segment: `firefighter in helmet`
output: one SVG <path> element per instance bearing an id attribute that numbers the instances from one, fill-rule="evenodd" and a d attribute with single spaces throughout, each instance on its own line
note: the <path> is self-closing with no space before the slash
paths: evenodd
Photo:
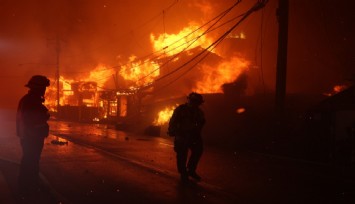
<path id="1" fill-rule="evenodd" d="M 184 182 L 188 181 L 190 177 L 200 182 L 201 178 L 196 172 L 196 169 L 203 152 L 203 143 L 201 135 L 201 131 L 205 123 L 205 119 L 203 111 L 199 107 L 204 101 L 202 95 L 195 92 L 193 92 L 188 95 L 187 99 L 187 103 L 179 105 L 174 111 L 172 117 L 170 118 L 168 130 L 168 135 L 174 137 L 174 151 L 176 152 L 177 166 L 178 171 L 181 176 L 181 180 Z M 189 149 L 191 152 L 189 159 L 188 155 Z"/>
<path id="2" fill-rule="evenodd" d="M 47 77 L 40 75 L 36 75 L 31 77 L 31 78 L 25 86 L 29 88 L 29 90 L 27 94 L 21 98 L 18 105 L 16 123 L 17 135 L 20 139 L 22 150 L 22 156 L 18 180 L 21 193 L 31 193 L 39 189 L 39 162 L 44 143 L 44 139 L 49 135 L 49 127 L 47 122 L 50 116 L 49 117 L 48 109 L 43 105 L 46 88 L 51 84 Z"/>

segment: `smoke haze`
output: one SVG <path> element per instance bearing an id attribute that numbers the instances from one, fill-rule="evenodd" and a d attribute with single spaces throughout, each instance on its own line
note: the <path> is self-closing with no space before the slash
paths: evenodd
<path id="1" fill-rule="evenodd" d="M 202 24 L 214 17 L 222 11 L 231 6 L 236 1 L 230 0 L 219 1 L 213 0 L 153 0 L 147 1 L 127 0 L 0 0 L 0 36 L 1 94 L 2 98 L 0 107 L 15 108 L 18 100 L 27 91 L 23 86 L 32 75 L 41 73 L 54 79 L 56 70 L 56 57 L 59 52 L 59 65 L 61 75 L 74 78 L 87 73 L 101 63 L 110 67 L 114 67 L 126 62 L 129 57 L 133 55 L 140 57 L 152 53 L 152 46 L 150 42 L 150 34 L 176 33 L 193 22 Z M 331 0 L 326 1 L 290 0 L 288 82 L 287 92 L 321 93 L 339 83 L 343 82 L 347 76 L 353 74 L 354 60 L 354 54 L 351 50 L 354 46 L 354 34 L 352 22 L 353 15 L 346 0 L 339 1 Z M 275 75 L 277 44 L 277 20 L 276 16 L 277 0 L 270 0 L 266 6 L 265 10 L 254 13 L 236 29 L 236 33 L 242 32 L 246 34 L 248 42 L 246 46 L 251 51 L 249 56 L 264 81 L 263 85 L 266 90 L 273 90 L 275 85 Z M 233 11 L 235 16 L 242 13 L 257 1 L 245 0 Z"/>

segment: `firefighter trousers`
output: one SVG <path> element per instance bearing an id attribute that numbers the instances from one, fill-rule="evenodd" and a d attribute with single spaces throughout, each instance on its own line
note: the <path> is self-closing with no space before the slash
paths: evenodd
<path id="1" fill-rule="evenodd" d="M 174 144 L 174 149 L 176 153 L 177 166 L 178 172 L 182 175 L 187 175 L 188 171 L 194 173 L 196 170 L 198 164 L 203 152 L 203 144 L 202 140 L 199 140 L 199 141 L 188 143 L 184 141 L 175 141 Z M 190 151 L 190 156 L 188 159 L 189 153 L 189 149 Z"/>
<path id="2" fill-rule="evenodd" d="M 19 185 L 19 189 L 25 193 L 28 191 L 32 191 L 38 189 L 39 187 L 39 164 L 40 158 L 44 143 L 44 138 L 40 137 L 36 138 L 32 137 L 32 138 L 28 137 L 26 138 L 21 138 L 22 156 L 18 180 Z"/>

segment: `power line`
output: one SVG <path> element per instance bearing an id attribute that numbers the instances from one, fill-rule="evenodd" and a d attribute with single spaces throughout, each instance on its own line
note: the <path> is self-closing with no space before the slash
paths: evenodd
<path id="1" fill-rule="evenodd" d="M 182 51 L 175 55 L 162 65 L 158 68 L 154 70 L 147 75 L 137 80 L 137 82 L 141 80 L 142 80 L 155 72 L 165 66 L 170 62 L 177 58 L 185 51 L 194 43 L 200 38 L 207 33 L 208 33 L 208 31 L 212 29 L 214 25 L 215 25 L 228 13 L 242 1 L 240 0 L 237 1 L 237 2 L 227 9 L 209 21 L 191 32 L 178 40 L 166 47 L 168 47 L 171 45 L 175 44 L 179 41 L 191 35 L 198 30 L 202 29 L 204 27 L 215 20 L 217 20 L 215 22 L 200 35 L 190 41 L 186 42 L 181 45 L 189 43 Z M 177 49 L 176 47 L 173 49 Z"/>
<path id="2" fill-rule="evenodd" d="M 150 18 L 144 22 L 138 25 L 128 33 L 126 33 L 119 36 L 131 36 L 130 34 L 132 31 L 136 29 L 140 29 L 144 27 L 150 23 L 157 19 L 165 13 L 174 7 L 179 1 L 180 0 L 173 0 L 171 4 L 165 8 L 160 12 Z M 90 51 L 93 51 L 103 47 L 107 45 L 112 45 L 112 43 L 110 42 L 106 43 L 105 43 L 100 46 L 96 47 L 97 48 Z M 77 55 L 65 56 L 67 58 L 71 58 L 79 56 L 84 54 L 75 54 Z"/>
<path id="3" fill-rule="evenodd" d="M 190 60 L 186 62 L 182 65 L 180 66 L 176 69 L 170 72 L 165 75 L 160 77 L 153 82 L 149 87 L 153 85 L 155 83 L 175 73 L 193 61 L 206 52 L 208 51 L 206 50 L 212 49 L 212 50 L 227 36 L 242 22 L 252 13 L 264 7 L 268 1 L 269 0 L 258 0 L 258 2 L 251 8 L 247 11 L 243 17 L 226 32 L 218 38 L 218 39 L 205 49 L 199 53 L 194 57 Z M 175 80 L 174 80 L 166 85 L 167 86 L 175 82 L 176 81 L 188 72 L 194 68 L 195 68 L 198 63 L 199 63 L 208 56 L 210 52 L 209 52 L 199 60 L 192 66 Z"/>
<path id="4" fill-rule="evenodd" d="M 242 17 L 242 19 L 237 22 L 234 26 L 226 32 L 217 40 L 195 57 L 181 66 L 165 75 L 155 80 L 155 82 L 160 80 L 176 72 L 181 69 L 192 61 L 204 54 L 207 50 L 212 49 L 216 46 L 238 25 L 244 20 L 253 12 L 263 7 L 267 2 L 262 0 L 257 2 L 249 11 L 231 19 L 225 22 L 218 26 L 213 28 L 220 20 L 238 4 L 242 1 L 238 0 L 235 4 L 212 19 L 183 37 L 174 42 L 160 50 L 143 57 L 144 61 L 149 60 L 153 60 L 157 59 L 165 53 L 167 48 L 173 48 L 168 51 L 170 52 L 186 44 L 189 44 L 182 51 L 175 55 L 167 62 L 160 66 L 159 69 L 156 69 L 149 73 L 145 76 L 137 80 L 136 83 L 141 80 L 142 80 L 161 68 L 163 67 L 169 62 L 175 59 L 201 37 L 206 34 L 231 22 L 238 18 Z M 189 41 L 187 41 L 181 45 L 174 47 L 171 46 L 191 35 L 209 24 L 214 21 L 216 21 L 200 35 L 194 38 Z M 114 66 L 104 70 L 120 67 L 125 65 L 120 65 L 118 66 Z M 130 69 L 133 69 L 144 63 L 140 63 Z M 155 54 L 160 52 L 164 53 L 156 56 Z M 149 59 L 151 55 L 155 55 L 154 57 Z M 133 62 L 131 62 L 124 64 L 126 65 Z M 217 20 L 215 19 L 220 18 Z M 204 58 L 206 57 L 201 57 Z M 137 61 L 139 60 L 134 60 Z"/>
<path id="5" fill-rule="evenodd" d="M 153 61 L 159 58 L 167 53 L 173 52 L 175 50 L 183 46 L 187 45 L 181 52 L 185 51 L 195 42 L 204 35 L 211 32 L 232 21 L 242 16 L 243 15 L 240 15 L 223 23 L 217 27 L 215 27 L 212 31 L 212 27 L 217 23 L 229 12 L 242 1 L 240 0 L 239 0 L 230 7 L 212 19 L 208 21 L 204 24 L 200 26 L 186 35 L 175 41 L 171 43 L 163 48 L 159 50 L 137 59 L 134 61 L 140 61 L 143 63 L 139 63 L 135 66 L 131 67 L 131 69 L 136 69 L 134 68 L 138 67 L 143 64 L 145 60 Z M 175 47 L 173 46 L 182 40 L 184 40 L 194 33 L 211 23 L 211 22 L 216 21 L 215 23 L 214 23 L 200 35 Z M 109 69 L 116 68 L 130 64 L 133 62 L 128 62 L 127 64 L 109 67 L 105 69 L 102 69 L 102 71 L 108 70 Z M 174 1 L 170 6 L 163 10 L 163 16 L 165 12 L 165 10 L 168 10 L 174 6 L 178 1 Z M 142 80 L 152 74 L 159 69 L 156 69 L 146 76 L 142 77 L 143 78 L 136 80 L 138 81 Z M 63 73 L 84 73 L 87 71 L 78 72 L 72 72 L 74 71 L 69 72 L 67 71 Z M 171 61 L 177 58 L 180 55 L 175 55 L 175 57 L 170 60 Z M 159 67 L 164 67 L 169 61 L 168 61 Z M 160 53 L 159 56 L 155 54 Z M 167 49 L 167 48 L 172 48 L 168 50 Z M 165 25 L 164 23 L 164 27 L 165 29 Z M 155 57 L 150 57 L 153 56 Z"/>
<path id="6" fill-rule="evenodd" d="M 157 78 L 154 82 L 160 81 L 164 78 L 173 74 L 203 54 L 213 46 L 212 50 L 216 46 L 238 25 L 244 20 L 253 12 L 261 8 L 265 5 L 267 1 L 258 1 L 250 10 L 245 13 L 227 21 L 222 24 L 223 25 L 224 25 L 240 17 L 242 17 L 242 19 L 235 24 L 232 28 L 225 33 L 217 40 L 204 50 L 193 58 L 176 69 L 172 71 L 161 77 Z M 215 25 L 228 13 L 236 6 L 242 1 L 239 0 L 229 8 L 224 11 L 211 20 L 196 29 L 178 40 L 163 48 L 162 50 L 175 44 L 179 41 L 185 38 L 200 29 L 212 22 L 218 18 L 220 18 L 215 22 L 205 31 L 200 35 L 190 41 L 186 42 L 185 43 L 185 44 L 189 43 L 186 48 L 185 48 L 180 52 L 176 55 L 171 58 L 166 62 L 158 68 L 152 71 L 145 76 L 137 80 L 136 85 L 138 81 L 142 80 L 155 72 L 163 67 L 169 62 L 177 58 L 184 51 L 200 38 L 202 36 L 209 32 L 210 32 L 214 25 Z M 153 85 L 151 84 L 149 85 L 142 87 L 144 88 L 149 87 Z M 205 57 L 201 57 L 203 58 L 198 62 L 202 61 Z M 172 49 L 177 49 L 176 47 Z"/>
<path id="7" fill-rule="evenodd" d="M 155 52 L 151 53 L 148 55 L 141 58 L 136 59 L 135 61 L 139 61 L 142 62 L 134 66 L 129 69 L 134 69 L 138 67 L 143 64 L 146 60 L 153 61 L 159 58 L 167 53 L 171 52 L 187 44 L 187 46 L 180 52 L 172 58 L 163 64 L 159 66 L 160 67 L 152 71 L 145 76 L 142 77 L 135 82 L 137 85 L 138 81 L 140 81 L 144 79 L 160 69 L 165 66 L 170 62 L 175 59 L 178 58 L 181 53 L 185 51 L 194 43 L 200 38 L 210 32 L 213 27 L 214 26 L 228 13 L 236 6 L 242 1 L 238 0 L 237 2 L 227 9 L 212 19 L 201 26 L 192 31 L 186 35 L 175 41 L 171 43 L 162 49 Z M 173 47 L 172 45 L 176 44 L 182 40 L 186 39 L 188 37 L 199 30 L 208 25 L 215 20 L 215 22 L 201 34 L 200 35 L 177 46 Z M 106 70 L 120 67 L 128 65 L 133 62 L 129 62 L 123 65 L 114 66 L 104 69 L 98 71 L 106 71 Z M 240 15 L 236 17 L 225 22 L 219 26 L 213 29 L 214 30 L 242 16 L 243 15 Z M 84 71 L 82 72 L 75 72 L 78 73 L 84 73 Z M 166 51 L 168 49 L 166 48 L 171 48 L 170 50 Z M 160 53 L 159 56 L 155 54 Z M 149 57 L 153 55 L 155 57 Z"/>

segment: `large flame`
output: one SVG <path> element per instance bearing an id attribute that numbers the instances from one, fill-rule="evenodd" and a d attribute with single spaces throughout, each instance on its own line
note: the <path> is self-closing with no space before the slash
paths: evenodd
<path id="1" fill-rule="evenodd" d="M 154 125 L 163 125 L 167 123 L 171 117 L 173 113 L 173 112 L 177 105 L 175 106 L 167 107 L 159 112 L 157 117 L 153 122 Z"/>
<path id="2" fill-rule="evenodd" d="M 226 83 L 231 83 L 235 81 L 238 77 L 241 74 L 247 70 L 250 64 L 250 62 L 242 58 L 238 57 L 234 57 L 228 61 L 224 61 L 217 66 L 218 67 L 214 67 L 204 64 L 201 70 L 203 74 L 200 79 L 196 82 L 196 88 L 193 90 L 200 93 L 222 93 L 222 85 Z"/>
<path id="3" fill-rule="evenodd" d="M 95 106 L 99 105 L 98 101 L 97 92 L 96 94 L 97 89 L 102 89 L 107 81 L 113 78 L 111 78 L 115 72 L 113 69 L 108 67 L 104 65 L 99 65 L 87 74 L 80 76 L 77 80 L 66 78 L 60 75 L 59 82 L 59 92 L 58 89 L 58 83 L 52 83 L 47 89 L 45 99 L 46 97 L 45 105 L 53 112 L 57 111 L 57 107 L 58 93 L 59 95 L 59 105 L 63 106 L 67 105 L 72 106 L 76 106 L 85 104 L 87 106 Z M 92 92 L 92 94 L 86 94 L 87 99 L 77 95 L 79 90 L 79 92 L 86 91 Z M 75 83 L 80 83 L 81 88 L 77 90 L 74 90 L 73 85 Z M 51 79 L 51 81 L 57 81 L 52 79 Z"/>
<path id="4" fill-rule="evenodd" d="M 71 79 L 60 78 L 60 105 L 71 105 L 75 106 L 92 104 L 96 107 L 98 106 L 103 107 L 103 103 L 98 96 L 97 91 L 103 90 L 107 81 L 112 80 L 114 75 L 118 74 L 128 83 L 126 88 L 130 88 L 130 93 L 139 88 L 151 84 L 160 74 L 160 59 L 155 61 L 150 59 L 144 60 L 137 60 L 136 56 L 131 56 L 126 64 L 121 66 L 118 73 L 112 68 L 101 64 L 87 74 L 81 76 L 75 80 Z M 195 91 L 201 93 L 221 93 L 223 84 L 234 82 L 241 74 L 247 70 L 250 65 L 249 61 L 241 57 L 230 57 L 225 61 L 223 56 L 219 56 L 223 61 L 216 66 L 207 65 L 206 63 L 201 63 L 198 70 L 199 76 L 193 80 L 194 84 L 191 84 L 191 91 Z M 194 48 L 199 47 L 207 49 L 215 40 L 209 36 L 205 35 L 204 31 L 197 25 L 191 25 L 184 28 L 179 32 L 174 34 L 168 34 L 166 33 L 158 35 L 151 34 L 150 38 L 154 52 L 166 54 L 163 57 L 175 55 L 183 51 L 188 52 Z M 162 125 L 167 123 L 171 116 L 176 105 L 164 109 L 159 112 L 157 117 L 152 124 L 156 125 Z M 47 102 L 51 107 L 56 107 L 57 93 L 57 85 L 49 87 Z M 77 87 L 79 82 L 96 82 L 95 89 L 85 89 L 85 95 L 82 90 L 73 89 L 73 83 Z M 115 92 L 120 96 L 128 95 L 128 92 Z M 119 112 L 121 117 L 127 113 Z M 244 34 L 238 37 L 244 39 Z M 180 56 L 174 59 L 178 61 Z M 110 104 L 107 98 L 106 104 Z M 126 109 L 121 107 L 121 111 Z M 108 109 L 111 107 L 108 105 Z M 218 53 L 213 54 L 218 55 Z"/>
<path id="5" fill-rule="evenodd" d="M 200 69 L 198 70 L 200 75 L 195 81 L 195 86 L 190 89 L 194 91 L 202 93 L 222 93 L 222 85 L 226 83 L 231 83 L 235 81 L 241 73 L 245 72 L 248 68 L 250 66 L 250 62 L 244 58 L 240 56 L 236 56 L 222 62 L 217 66 L 213 66 L 201 63 Z M 153 45 L 154 51 L 160 51 L 164 50 L 168 56 L 174 55 L 180 52 L 184 51 L 188 51 L 194 48 L 199 46 L 203 48 L 209 47 L 212 43 L 213 39 L 204 35 L 203 30 L 199 29 L 198 30 L 199 26 L 193 25 L 181 29 L 181 31 L 176 34 L 162 34 L 156 37 L 155 35 L 151 34 L 151 42 Z M 245 33 L 241 33 L 237 37 L 241 39 L 245 39 Z"/>
<path id="6" fill-rule="evenodd" d="M 126 80 L 131 81 L 133 82 L 135 86 L 139 86 L 146 85 L 153 82 L 154 78 L 160 75 L 159 65 L 153 61 L 146 60 L 142 62 L 143 61 L 136 61 L 136 56 L 131 56 L 128 64 L 121 66 L 121 68 L 119 74 Z"/>
<path id="7" fill-rule="evenodd" d="M 115 70 L 105 65 L 101 64 L 99 64 L 94 70 L 90 71 L 88 76 L 85 76 L 84 74 L 83 78 L 80 79 L 80 81 L 91 81 L 96 82 L 99 89 L 102 89 L 107 81 L 110 80 L 111 80 L 115 73 Z"/>
<path id="8" fill-rule="evenodd" d="M 74 94 L 71 88 L 71 83 L 75 81 L 71 79 L 66 79 L 62 76 L 60 76 L 59 82 L 59 86 L 61 91 L 59 93 L 60 100 L 59 103 L 61 105 L 67 105 L 68 103 L 68 98 Z M 51 84 L 46 90 L 45 99 L 45 104 L 49 109 L 51 111 L 56 111 L 57 99 L 57 83 L 51 83 Z M 50 79 L 50 81 L 55 81 L 57 80 Z"/>
<path id="9" fill-rule="evenodd" d="M 156 37 L 153 33 L 150 37 L 153 48 L 156 51 L 160 51 L 164 50 L 166 55 L 171 56 L 183 51 L 189 49 L 200 46 L 206 49 L 212 42 L 212 40 L 204 35 L 203 34 L 204 31 L 200 29 L 196 25 L 192 25 L 182 29 L 179 33 L 175 34 L 162 34 Z"/>

